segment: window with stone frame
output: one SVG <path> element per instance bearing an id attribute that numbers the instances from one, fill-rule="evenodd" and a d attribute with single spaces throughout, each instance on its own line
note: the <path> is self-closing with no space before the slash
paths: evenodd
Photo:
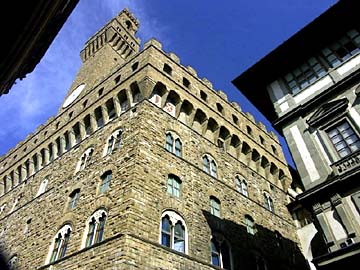
<path id="1" fill-rule="evenodd" d="M 301 90 L 307 87 L 313 83 L 320 78 L 326 75 L 327 72 L 320 60 L 314 57 L 311 57 L 306 61 L 296 68 L 284 76 L 284 80 L 290 91 L 294 94 L 298 93 Z"/>
<path id="2" fill-rule="evenodd" d="M 217 165 L 214 159 L 210 156 L 206 154 L 207 155 L 204 155 L 202 159 L 203 165 L 203 171 L 204 171 L 212 176 L 216 178 L 218 177 L 217 170 Z"/>
<path id="3" fill-rule="evenodd" d="M 110 170 L 108 171 L 106 171 L 101 177 L 101 181 L 100 186 L 99 193 L 103 193 L 110 189 L 110 185 L 112 177 L 112 171 Z"/>
<path id="4" fill-rule="evenodd" d="M 173 132 L 167 132 L 166 134 L 166 138 L 165 149 L 170 152 L 175 154 L 176 156 L 181 157 L 182 155 L 182 144 L 181 140 L 179 136 Z"/>
<path id="5" fill-rule="evenodd" d="M 215 266 L 219 267 L 223 269 L 228 269 L 228 270 L 232 269 L 231 258 L 230 248 L 228 243 L 222 235 L 218 234 L 213 234 L 211 240 L 210 244 L 211 250 L 211 264 Z"/>
<path id="6" fill-rule="evenodd" d="M 108 138 L 106 148 L 106 155 L 107 155 L 111 154 L 117 150 L 121 147 L 122 139 L 122 129 L 117 129 L 116 131 L 112 133 L 110 137 Z"/>
<path id="7" fill-rule="evenodd" d="M 171 195 L 178 198 L 180 197 L 181 189 L 181 182 L 180 178 L 172 174 L 169 174 L 168 177 L 167 188 L 167 192 Z"/>
<path id="8" fill-rule="evenodd" d="M 60 229 L 53 240 L 51 248 L 50 247 L 51 252 L 49 260 L 49 262 L 54 262 L 64 257 L 65 257 L 72 230 L 71 225 L 67 224 Z"/>
<path id="9" fill-rule="evenodd" d="M 244 195 L 244 196 L 248 197 L 248 188 L 246 180 L 241 178 L 240 176 L 236 176 L 235 179 L 236 187 L 237 191 Z"/>
<path id="10" fill-rule="evenodd" d="M 161 217 L 161 224 L 160 241 L 161 245 L 175 250 L 182 253 L 187 253 L 188 246 L 187 239 L 188 237 L 187 232 L 187 228 L 185 222 L 182 217 L 175 212 L 168 210 L 163 213 Z"/>
<path id="11" fill-rule="evenodd" d="M 331 67 L 336 67 L 360 51 L 360 35 L 358 31 L 354 29 L 352 29 L 339 39 L 328 46 L 321 51 L 323 55 Z"/>
<path id="12" fill-rule="evenodd" d="M 270 195 L 266 192 L 264 192 L 263 195 L 266 209 L 267 209 L 272 212 L 274 213 L 275 211 L 273 201 Z"/>
<path id="13" fill-rule="evenodd" d="M 76 189 L 72 192 L 71 192 L 69 196 L 67 209 L 70 210 L 74 209 L 75 208 L 80 195 L 80 189 L 78 189 L 80 188 Z"/>
<path id="14" fill-rule="evenodd" d="M 252 234 L 250 235 L 255 235 L 256 231 L 256 226 L 254 220 L 251 216 L 247 215 L 245 215 L 245 223 L 247 231 L 247 233 Z"/>
<path id="15" fill-rule="evenodd" d="M 358 134 L 354 130 L 349 123 L 345 119 L 337 124 L 331 127 L 326 131 L 329 138 L 335 150 L 339 156 L 341 158 L 345 157 L 356 151 L 360 149 L 360 142 Z"/>
<path id="16" fill-rule="evenodd" d="M 220 218 L 221 216 L 221 205 L 220 200 L 213 196 L 210 196 L 210 213 L 215 216 Z"/>
<path id="17" fill-rule="evenodd" d="M 85 242 L 83 246 L 85 247 L 89 247 L 93 245 L 102 241 L 104 237 L 106 218 L 107 220 L 107 214 L 105 210 L 103 209 L 99 209 L 89 218 L 86 225 L 85 234 Z"/>
<path id="18" fill-rule="evenodd" d="M 90 162 L 94 151 L 94 149 L 93 147 L 89 147 L 82 155 L 78 164 L 78 166 L 77 171 L 81 171 L 81 170 L 85 169 L 86 166 L 89 165 Z"/>

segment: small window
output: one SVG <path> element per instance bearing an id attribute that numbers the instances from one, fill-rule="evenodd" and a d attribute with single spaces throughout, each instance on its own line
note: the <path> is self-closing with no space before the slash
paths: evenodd
<path id="1" fill-rule="evenodd" d="M 174 140 L 175 135 L 177 137 L 174 133 L 174 137 L 169 131 L 166 135 L 166 142 L 165 146 L 166 150 L 173 153 L 177 156 L 180 157 L 182 156 L 182 143 L 179 137 Z"/>
<path id="2" fill-rule="evenodd" d="M 108 171 L 104 173 L 101 177 L 100 189 L 100 193 L 103 193 L 110 189 L 110 185 L 112 176 L 112 171 Z"/>
<path id="3" fill-rule="evenodd" d="M 181 185 L 181 181 L 177 176 L 173 175 L 169 175 L 168 178 L 167 192 L 171 195 L 178 198 L 180 197 Z"/>
<path id="4" fill-rule="evenodd" d="M 92 156 L 94 149 L 95 148 L 91 147 L 89 148 L 85 151 L 81 157 L 80 161 L 79 162 L 79 167 L 78 171 L 81 170 L 82 170 L 89 164 L 92 157 Z"/>
<path id="5" fill-rule="evenodd" d="M 250 126 L 246 126 L 247 130 L 247 132 L 251 137 L 253 135 L 252 130 Z"/>
<path id="6" fill-rule="evenodd" d="M 85 100 L 83 103 L 83 108 L 86 108 L 88 101 L 89 100 Z"/>
<path id="7" fill-rule="evenodd" d="M 97 211 L 88 219 L 86 234 L 85 247 L 89 247 L 93 245 L 102 241 L 104 236 L 105 225 L 107 216 L 105 210 L 101 209 Z"/>
<path id="8" fill-rule="evenodd" d="M 216 178 L 217 178 L 217 166 L 215 162 L 212 158 L 207 155 L 203 156 L 203 170 L 207 173 Z"/>
<path id="9" fill-rule="evenodd" d="M 190 82 L 187 78 L 183 77 L 183 84 L 186 88 L 190 88 Z"/>
<path id="10" fill-rule="evenodd" d="M 200 90 L 200 96 L 202 100 L 207 101 L 207 95 L 204 91 Z"/>
<path id="11" fill-rule="evenodd" d="M 102 94 L 104 93 L 104 87 L 101 87 L 98 91 L 98 95 L 99 97 L 103 95 Z"/>
<path id="12" fill-rule="evenodd" d="M 259 136 L 260 142 L 262 145 L 265 145 L 265 139 L 261 136 Z"/>
<path id="13" fill-rule="evenodd" d="M 225 237 L 221 236 L 214 236 L 213 234 L 211 241 L 211 261 L 212 265 L 219 267 L 223 269 L 228 269 L 228 270 L 232 269 L 231 264 L 231 256 L 229 247 L 227 241 L 223 239 Z"/>
<path id="14" fill-rule="evenodd" d="M 119 76 L 116 76 L 114 80 L 115 84 L 118 84 L 120 82 L 121 76 L 122 75 L 117 75 Z"/>
<path id="15" fill-rule="evenodd" d="M 65 256 L 70 238 L 71 233 L 72 229 L 69 225 L 65 225 L 60 229 L 55 238 L 52 245 L 52 251 L 50 259 L 50 262 L 53 262 L 65 257 Z"/>
<path id="16" fill-rule="evenodd" d="M 327 133 L 335 149 L 340 157 L 341 158 L 342 158 L 349 155 L 354 152 L 360 149 L 360 141 L 358 136 L 354 131 L 347 121 L 344 121 L 331 128 L 327 131 Z"/>
<path id="17" fill-rule="evenodd" d="M 67 209 L 70 210 L 71 210 L 75 208 L 80 195 L 80 189 L 77 189 L 73 191 L 69 196 L 68 206 Z"/>
<path id="18" fill-rule="evenodd" d="M 136 70 L 137 70 L 138 66 L 139 66 L 139 62 L 134 63 L 131 67 L 133 72 Z"/>
<path id="19" fill-rule="evenodd" d="M 275 212 L 274 208 L 273 201 L 269 194 L 265 193 L 262 195 L 264 196 L 265 206 L 269 211 L 274 212 Z"/>
<path id="20" fill-rule="evenodd" d="M 163 71 L 170 75 L 172 75 L 172 69 L 169 65 L 165 63 L 163 67 Z"/>
<path id="21" fill-rule="evenodd" d="M 217 198 L 213 197 L 210 197 L 210 213 L 215 216 L 220 218 L 221 216 L 220 202 Z"/>
<path id="22" fill-rule="evenodd" d="M 170 248 L 182 253 L 187 253 L 187 232 L 185 223 L 183 219 L 179 215 L 172 211 L 166 211 L 162 214 L 161 223 L 161 236 L 160 240 L 162 245 L 166 247 Z"/>
<path id="23" fill-rule="evenodd" d="M 245 196 L 248 197 L 248 191 L 247 182 L 243 179 L 242 179 L 238 176 L 236 176 L 235 180 L 236 184 L 236 188 L 238 192 L 239 192 Z"/>
<path id="24" fill-rule="evenodd" d="M 107 144 L 107 148 L 106 153 L 107 155 L 111 154 L 117 150 L 120 149 L 122 141 L 122 130 L 120 129 L 113 132 L 113 133 L 109 138 Z"/>
<path id="25" fill-rule="evenodd" d="M 239 125 L 239 121 L 237 117 L 234 115 L 232 115 L 233 120 L 234 124 Z"/>
<path id="26" fill-rule="evenodd" d="M 69 119 L 71 119 L 73 115 L 73 112 L 70 112 L 68 115 Z M 47 132 L 45 132 L 44 134 L 46 137 L 47 133 Z"/>
<path id="27" fill-rule="evenodd" d="M 75 139 L 75 143 L 77 144 L 81 142 L 81 138 L 80 127 L 79 123 L 76 123 L 73 127 L 73 131 Z"/>
<path id="28" fill-rule="evenodd" d="M 278 152 L 275 146 L 273 145 L 271 145 L 272 150 L 275 155 L 278 155 Z"/>
<path id="29" fill-rule="evenodd" d="M 222 105 L 218 103 L 216 103 L 216 105 L 218 112 L 221 112 L 219 113 L 224 114 L 224 109 Z"/>
<path id="30" fill-rule="evenodd" d="M 245 215 L 245 226 L 246 224 L 247 233 L 252 234 L 250 235 L 254 235 L 256 232 L 255 223 L 252 217 L 248 215 Z"/>

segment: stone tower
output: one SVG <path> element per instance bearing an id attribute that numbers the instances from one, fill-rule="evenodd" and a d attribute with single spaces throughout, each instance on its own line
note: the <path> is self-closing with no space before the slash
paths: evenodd
<path id="1" fill-rule="evenodd" d="M 83 63 L 58 113 L 1 158 L 0 223 L 1 243 L 7 252 L 9 264 L 20 269 L 242 269 L 303 269 L 304 261 L 298 248 L 295 227 L 286 207 L 289 200 L 287 192 L 291 179 L 278 139 L 248 113 L 243 113 L 237 103 L 228 101 L 224 91 L 213 89 L 210 80 L 199 78 L 194 68 L 182 66 L 176 54 L 163 52 L 160 42 L 153 39 L 145 43 L 143 51 L 139 51 L 139 41 L 135 36 L 139 23 L 128 10 L 124 10 L 89 40 L 80 54 Z"/>

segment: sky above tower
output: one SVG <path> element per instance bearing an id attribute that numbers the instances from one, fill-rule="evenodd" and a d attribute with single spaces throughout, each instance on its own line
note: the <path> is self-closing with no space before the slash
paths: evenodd
<path id="1" fill-rule="evenodd" d="M 86 41 L 112 18 L 116 16 L 123 8 L 128 7 L 141 23 L 137 36 L 142 40 L 142 44 L 153 37 L 161 42 L 166 52 L 173 52 L 179 56 L 182 65 L 189 65 L 196 69 L 200 78 L 205 77 L 213 83 L 214 89 L 221 89 L 228 95 L 228 99 L 239 103 L 243 111 L 252 113 L 257 121 L 263 122 L 269 131 L 274 131 L 270 124 L 257 110 L 232 84 L 232 80 L 338 1 L 334 0 L 315 1 L 311 0 L 254 0 L 250 1 L 238 0 L 228 0 L 219 5 L 220 1 L 190 0 L 176 0 L 172 1 L 148 0 L 93 0 L 89 1 L 80 1 L 49 48 L 45 55 L 32 73 L 22 80 L 18 80 L 9 93 L 0 97 L 0 118 L 2 122 L 0 133 L 0 155 L 5 154 L 19 142 L 25 139 L 28 134 L 34 132 L 39 125 L 44 124 L 49 117 L 55 116 L 81 64 L 80 53 Z M 294 165 L 283 138 L 280 138 L 288 163 Z"/>

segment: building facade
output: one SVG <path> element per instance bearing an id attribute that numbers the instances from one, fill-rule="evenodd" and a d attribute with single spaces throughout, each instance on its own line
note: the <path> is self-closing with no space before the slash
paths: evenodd
<path id="1" fill-rule="evenodd" d="M 306 263 L 299 249 L 295 226 L 286 206 L 289 201 L 288 188 L 291 184 L 291 177 L 278 140 L 274 133 L 269 132 L 248 113 L 243 113 L 237 103 L 228 101 L 225 92 L 213 90 L 210 80 L 200 79 L 193 68 L 182 66 L 176 54 L 163 52 L 160 42 L 150 39 L 140 51 L 140 41 L 135 35 L 139 26 L 137 20 L 126 8 L 88 40 L 80 54 L 83 63 L 58 113 L 1 158 L 0 224 L 1 244 L 7 253 L 9 266 L 21 269 L 235 269 L 304 269 Z"/>
<path id="2" fill-rule="evenodd" d="M 319 269 L 330 269 L 349 268 L 360 263 L 360 185 L 358 180 L 359 174 L 360 140 L 360 107 L 359 103 L 360 83 L 360 26 L 357 13 L 359 6 L 358 1 L 338 1 L 337 3 L 237 78 L 233 82 L 273 123 L 275 128 L 284 135 L 298 170 L 302 182 L 305 189 L 289 207 L 298 223 L 299 228 L 298 232 L 305 256 Z M 264 98 L 258 98 L 261 92 Z M 259 83 L 259 77 L 264 79 Z"/>

